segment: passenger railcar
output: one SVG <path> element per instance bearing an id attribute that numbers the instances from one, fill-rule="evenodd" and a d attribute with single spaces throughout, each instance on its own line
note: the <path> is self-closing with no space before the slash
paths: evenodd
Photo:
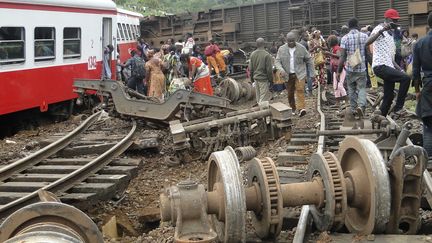
<path id="1" fill-rule="evenodd" d="M 143 17 L 143 15 L 138 13 L 118 8 L 117 11 L 117 37 L 118 49 L 119 53 L 121 62 L 125 62 L 130 56 L 130 50 L 137 48 L 137 39 L 141 36 L 140 31 L 140 21 Z"/>
<path id="2" fill-rule="evenodd" d="M 74 78 L 81 78 L 98 79 L 102 76 L 104 48 L 109 44 L 114 45 L 114 51 L 110 56 L 112 78 L 115 79 L 115 63 L 117 55 L 117 44 L 119 44 L 118 49 L 122 50 L 123 60 L 129 55 L 128 49 L 136 46 L 136 41 L 139 34 L 139 22 L 140 14 L 116 8 L 116 4 L 110 0 L 0 0 L 0 117 L 4 115 L 33 108 L 37 108 L 42 112 L 54 109 L 59 104 L 63 105 L 76 97 L 72 86 Z"/>

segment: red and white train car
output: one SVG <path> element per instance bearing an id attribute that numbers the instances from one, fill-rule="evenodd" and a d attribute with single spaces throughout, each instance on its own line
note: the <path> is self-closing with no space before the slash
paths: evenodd
<path id="1" fill-rule="evenodd" d="M 117 40 L 120 59 L 123 64 L 126 60 L 130 58 L 130 50 L 136 49 L 137 45 L 137 39 L 141 36 L 140 31 L 140 19 L 143 18 L 143 15 L 138 13 L 118 8 L 117 11 Z"/>
<path id="2" fill-rule="evenodd" d="M 82 78 L 97 79 L 101 78 L 103 63 L 103 49 L 109 44 L 114 45 L 114 51 L 111 56 L 111 70 L 114 78 L 117 40 L 116 36 L 118 23 L 117 18 L 122 20 L 133 16 L 134 21 L 125 23 L 126 29 L 119 33 L 121 42 L 125 42 L 121 36 L 125 30 L 128 35 L 127 41 L 132 41 L 132 34 L 137 35 L 139 22 L 136 21 L 136 15 L 123 10 L 117 11 L 115 3 L 110 0 L 0 0 L 0 116 L 11 113 L 28 109 L 38 108 L 43 112 L 76 97 L 73 91 L 72 85 L 75 78 Z M 133 27 L 127 26 L 133 23 Z M 119 26 L 123 26 L 123 22 Z"/>

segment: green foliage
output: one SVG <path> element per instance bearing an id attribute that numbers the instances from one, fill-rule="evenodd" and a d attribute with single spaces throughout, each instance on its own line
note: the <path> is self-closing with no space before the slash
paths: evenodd
<path id="1" fill-rule="evenodd" d="M 142 13 L 145 15 L 157 15 L 165 13 L 171 13 L 176 14 L 180 13 L 195 12 L 213 8 L 213 9 L 218 8 L 241 5 L 243 4 L 259 2 L 255 0 L 196 0 L 116 0 L 117 5 L 121 6 L 127 9 L 137 11 L 137 9 L 142 9 L 142 7 L 145 7 L 146 11 Z"/>

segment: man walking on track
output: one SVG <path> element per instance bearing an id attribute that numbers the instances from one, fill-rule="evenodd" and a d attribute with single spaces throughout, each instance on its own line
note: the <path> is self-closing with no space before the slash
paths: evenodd
<path id="1" fill-rule="evenodd" d="M 253 51 L 250 57 L 249 67 L 250 73 L 251 82 L 255 83 L 256 93 L 256 99 L 258 104 L 264 101 L 269 101 L 271 98 L 271 94 L 269 90 L 269 87 L 273 80 L 273 72 L 272 68 L 273 64 L 272 57 L 264 48 L 265 42 L 263 38 L 256 39 L 257 49 Z"/>
<path id="2" fill-rule="evenodd" d="M 314 62 L 309 53 L 304 46 L 296 42 L 297 36 L 294 32 L 289 32 L 287 35 L 287 43 L 281 46 L 278 51 L 275 63 L 276 68 L 281 71 L 281 74 L 287 82 L 288 100 L 290 105 L 294 114 L 296 110 L 299 110 L 299 117 L 306 115 L 304 87 L 307 76 L 312 79 L 314 78 Z M 296 98 L 294 95 L 295 92 Z"/>

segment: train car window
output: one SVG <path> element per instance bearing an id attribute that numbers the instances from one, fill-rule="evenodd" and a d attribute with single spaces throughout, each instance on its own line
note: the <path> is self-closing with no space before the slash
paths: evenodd
<path id="1" fill-rule="evenodd" d="M 19 63 L 25 62 L 25 31 L 24 27 L 0 27 L 0 65 Z"/>
<path id="2" fill-rule="evenodd" d="M 136 26 L 137 30 L 137 36 L 140 37 L 141 37 L 140 29 L 140 25 L 138 25 Z"/>
<path id="3" fill-rule="evenodd" d="M 35 49 L 35 61 L 41 61 L 55 59 L 55 29 L 51 27 L 36 27 L 35 30 L 34 39 L 35 39 L 34 43 Z"/>
<path id="4" fill-rule="evenodd" d="M 130 38 L 129 39 L 129 40 L 133 40 L 134 38 L 133 37 L 133 33 L 132 35 L 131 29 L 129 24 L 127 24 L 127 31 Z"/>
<path id="5" fill-rule="evenodd" d="M 81 57 L 81 29 L 79 28 L 64 28 L 63 33 L 63 49 L 63 55 L 64 59 L 74 58 L 78 58 Z"/>
<path id="6" fill-rule="evenodd" d="M 125 40 L 129 40 L 130 39 L 129 34 L 128 32 L 125 24 L 122 24 L 122 27 L 124 28 L 122 28 L 124 32 L 125 36 Z"/>
<path id="7" fill-rule="evenodd" d="M 118 31 L 120 34 L 121 40 L 124 41 L 125 39 L 125 38 L 122 26 L 119 22 L 118 25 Z"/>
<path id="8" fill-rule="evenodd" d="M 132 40 L 135 40 L 136 38 L 136 30 L 135 25 L 131 25 L 132 37 L 133 37 Z"/>

